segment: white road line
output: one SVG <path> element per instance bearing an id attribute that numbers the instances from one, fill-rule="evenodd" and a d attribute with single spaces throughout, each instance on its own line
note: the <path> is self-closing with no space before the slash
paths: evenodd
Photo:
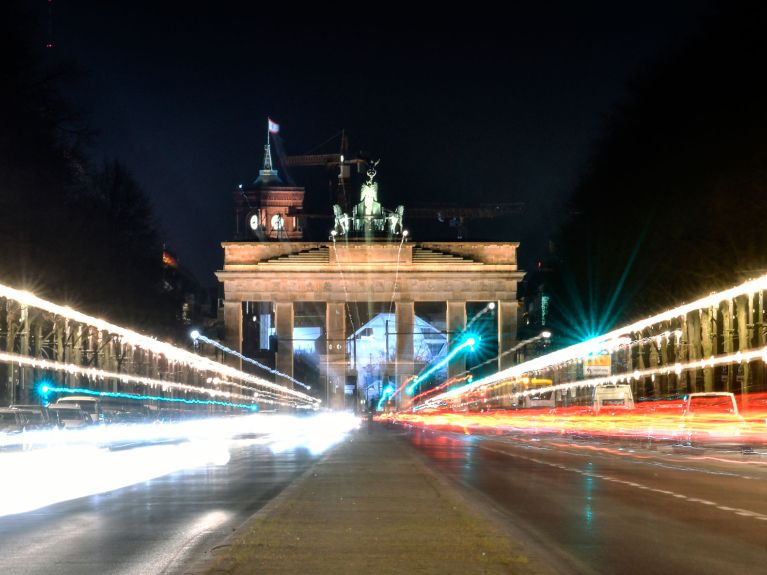
<path id="1" fill-rule="evenodd" d="M 720 510 L 733 513 L 738 516 L 749 517 L 763 521 L 767 521 L 767 515 L 749 510 L 729 507 L 718 504 L 712 501 L 689 497 L 686 495 L 663 489 L 654 488 L 634 482 L 604 475 L 590 472 L 556 463 L 549 462 L 537 458 L 509 452 L 491 447 L 480 445 L 479 447 L 488 451 L 501 454 L 512 457 L 527 460 L 536 463 L 576 473 L 587 477 L 603 479 L 603 480 L 621 484 L 641 490 L 647 490 L 707 506 L 714 506 Z"/>

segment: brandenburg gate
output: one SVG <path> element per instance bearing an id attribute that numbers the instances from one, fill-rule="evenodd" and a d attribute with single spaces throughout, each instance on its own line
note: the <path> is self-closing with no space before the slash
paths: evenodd
<path id="1" fill-rule="evenodd" d="M 224 287 L 224 314 L 227 345 L 247 356 L 272 361 L 276 371 L 301 381 L 307 359 L 314 367 L 314 381 L 305 380 L 329 408 L 341 409 L 350 405 L 351 398 L 368 403 L 380 395 L 383 383 L 398 386 L 459 343 L 470 319 L 466 313 L 472 304 L 490 304 L 495 320 L 499 369 L 513 354 L 501 355 L 515 345 L 517 334 L 517 283 L 524 275 L 517 267 L 517 242 L 431 242 L 412 239 L 403 223 L 404 207 L 389 212 L 378 201 L 378 186 L 372 169 L 350 216 L 334 205 L 335 223 L 327 241 L 302 241 L 295 239 L 300 230 L 290 205 L 278 205 L 282 187 L 286 198 L 297 198 L 296 187 L 282 186 L 270 161 L 252 187 L 238 192 L 235 198 L 243 228 L 253 230 L 252 239 L 224 242 L 224 266 L 216 275 Z M 459 355 L 448 365 L 448 376 L 465 371 L 465 360 Z M 276 374 L 276 381 L 290 385 L 290 380 Z M 397 401 L 408 401 L 403 392 Z"/>

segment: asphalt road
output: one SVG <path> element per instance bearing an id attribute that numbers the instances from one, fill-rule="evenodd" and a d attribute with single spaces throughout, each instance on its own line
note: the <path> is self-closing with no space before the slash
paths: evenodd
<path id="1" fill-rule="evenodd" d="M 233 448 L 228 465 L 206 467 L 179 472 L 112 492 L 57 504 L 32 512 L 0 518 L 0 572 L 17 575 L 50 574 L 64 575 L 109 574 L 146 574 L 176 573 L 206 548 L 216 544 L 276 495 L 311 464 L 312 458 L 303 450 L 274 455 L 264 445 Z M 50 482 L 56 482 L 56 469 L 50 469 Z"/>
<path id="2" fill-rule="evenodd" d="M 553 438 L 470 436 L 447 432 L 414 430 L 407 436 L 431 466 L 500 512 L 495 515 L 525 537 L 543 555 L 565 572 L 641 574 L 767 573 L 767 459 L 758 455 L 724 454 L 708 451 L 674 450 L 669 447 L 658 450 Z"/>

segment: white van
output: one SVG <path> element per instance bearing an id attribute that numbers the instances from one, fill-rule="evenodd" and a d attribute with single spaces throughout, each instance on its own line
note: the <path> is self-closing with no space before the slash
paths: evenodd
<path id="1" fill-rule="evenodd" d="M 104 420 L 103 403 L 101 398 L 83 395 L 72 395 L 65 397 L 59 398 L 56 402 L 49 407 L 65 406 L 66 407 L 73 406 L 78 407 L 87 413 L 91 419 L 92 423 L 99 423 Z"/>
<path id="2" fill-rule="evenodd" d="M 594 413 L 598 413 L 602 410 L 609 410 L 613 409 L 626 410 L 634 409 L 633 393 L 629 384 L 616 384 L 614 385 L 600 385 L 595 387 L 593 397 L 593 409 Z"/>

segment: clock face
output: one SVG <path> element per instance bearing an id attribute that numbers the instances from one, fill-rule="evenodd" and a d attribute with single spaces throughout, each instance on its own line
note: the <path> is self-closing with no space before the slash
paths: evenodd
<path id="1" fill-rule="evenodd" d="M 272 229 L 277 230 L 282 230 L 284 227 L 284 219 L 281 214 L 274 214 L 271 219 L 271 225 Z"/>
<path id="2" fill-rule="evenodd" d="M 250 216 L 248 220 L 248 224 L 251 230 L 255 231 L 258 229 L 259 223 L 259 219 L 258 214 L 255 213 L 251 215 Z"/>

